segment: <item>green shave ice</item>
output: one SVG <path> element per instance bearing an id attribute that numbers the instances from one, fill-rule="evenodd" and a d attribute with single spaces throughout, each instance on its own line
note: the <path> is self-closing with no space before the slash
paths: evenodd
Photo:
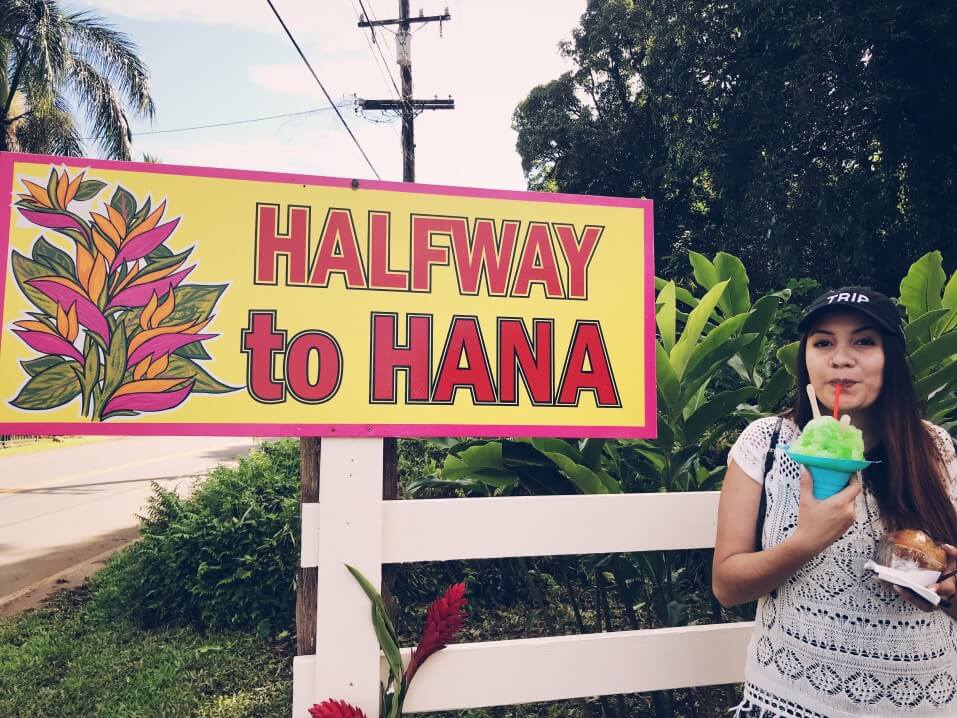
<path id="1" fill-rule="evenodd" d="M 792 450 L 799 454 L 824 458 L 859 460 L 864 460 L 864 445 L 862 432 L 849 423 L 839 421 L 827 415 L 808 422 L 798 440 L 791 445 Z"/>

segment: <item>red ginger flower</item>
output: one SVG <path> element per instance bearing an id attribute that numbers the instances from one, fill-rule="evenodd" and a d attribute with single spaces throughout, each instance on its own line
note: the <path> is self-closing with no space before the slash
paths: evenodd
<path id="1" fill-rule="evenodd" d="M 312 718 L 366 718 L 365 713 L 359 709 L 343 701 L 333 700 L 327 700 L 319 704 L 315 704 L 307 710 Z"/>
<path id="2" fill-rule="evenodd" d="M 466 588 L 465 583 L 458 583 L 449 587 L 445 594 L 434 601 L 427 611 L 426 621 L 421 640 L 413 652 L 405 677 L 406 683 L 410 683 L 417 670 L 428 657 L 445 647 L 455 636 L 464 624 L 466 600 L 464 596 Z"/>

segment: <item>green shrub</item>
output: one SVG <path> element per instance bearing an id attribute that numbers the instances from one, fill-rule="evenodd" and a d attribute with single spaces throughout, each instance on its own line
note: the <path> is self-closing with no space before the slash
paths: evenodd
<path id="1" fill-rule="evenodd" d="M 156 486 L 141 529 L 142 540 L 117 556 L 93 582 L 98 605 L 127 613 L 143 627 L 190 624 L 219 629 L 254 629 L 263 636 L 293 629 L 295 602 L 294 582 L 299 556 L 299 442 L 286 440 L 265 444 L 240 461 L 236 468 L 218 466 L 188 499 Z"/>

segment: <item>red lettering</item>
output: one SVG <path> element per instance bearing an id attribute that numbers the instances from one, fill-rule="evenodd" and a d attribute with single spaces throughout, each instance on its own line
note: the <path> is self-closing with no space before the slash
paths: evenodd
<path id="1" fill-rule="evenodd" d="M 448 248 L 432 245 L 431 238 L 433 233 L 444 234 L 448 235 L 452 233 L 455 223 L 459 220 L 453 218 L 421 216 L 412 215 L 412 256 L 411 267 L 412 291 L 431 292 L 431 265 L 436 264 L 448 265 Z"/>
<path id="2" fill-rule="evenodd" d="M 503 221 L 500 239 L 496 237 L 494 220 L 478 219 L 475 223 L 473 239 L 470 244 L 464 219 L 460 228 L 452 233 L 452 246 L 460 290 L 464 294 L 478 295 L 480 282 L 484 272 L 489 296 L 506 296 L 509 272 L 520 223 L 513 221 Z"/>
<path id="3" fill-rule="evenodd" d="M 324 287 L 328 285 L 329 275 L 333 272 L 343 273 L 347 288 L 363 288 L 367 287 L 350 210 L 338 209 L 329 209 L 317 254 L 313 265 L 309 283 L 316 286 Z"/>
<path id="4" fill-rule="evenodd" d="M 444 351 L 439 363 L 439 367 L 431 399 L 436 402 L 450 403 L 457 388 L 467 388 L 471 391 L 473 403 L 493 403 L 495 399 L 495 388 L 477 317 L 455 317 L 450 328 Z"/>
<path id="5" fill-rule="evenodd" d="M 314 404 L 325 402 L 335 394 L 341 382 L 342 360 L 341 352 L 335 340 L 326 332 L 318 331 L 306 331 L 296 335 L 290 342 L 285 357 L 285 377 L 290 391 L 300 402 Z M 310 381 L 309 359 L 312 353 L 316 354 L 318 365 L 316 381 Z"/>
<path id="6" fill-rule="evenodd" d="M 293 206 L 287 208 L 288 234 L 280 234 L 278 223 L 278 205 L 257 204 L 256 238 L 256 283 L 269 284 L 277 284 L 277 268 L 278 258 L 283 255 L 286 259 L 286 284 L 299 285 L 305 284 L 308 261 L 308 252 L 310 208 Z"/>
<path id="7" fill-rule="evenodd" d="M 407 344 L 398 343 L 396 314 L 373 312 L 372 317 L 372 375 L 371 401 L 378 403 L 396 403 L 395 375 L 398 370 L 406 371 L 406 403 L 428 402 L 431 373 L 431 315 L 407 315 Z"/>
<path id="8" fill-rule="evenodd" d="M 561 380 L 557 405 L 577 406 L 580 392 L 584 390 L 594 392 L 598 406 L 620 406 L 619 398 L 599 323 L 592 321 L 580 321 L 576 323 Z"/>
<path id="9" fill-rule="evenodd" d="M 247 353 L 247 390 L 256 400 L 265 403 L 279 403 L 285 399 L 283 382 L 275 379 L 273 374 L 274 356 L 285 348 L 286 331 L 275 331 L 275 313 L 270 311 L 251 311 L 249 317 L 249 326 L 241 332 L 243 351 Z"/>
<path id="10" fill-rule="evenodd" d="M 587 299 L 587 269 L 603 231 L 603 227 L 587 226 L 583 229 L 580 242 L 572 225 L 554 224 L 554 228 L 558 237 L 568 268 L 568 297 L 574 299 Z"/>
<path id="11" fill-rule="evenodd" d="M 375 289 L 388 289 L 408 290 L 408 272 L 398 272 L 390 270 L 389 263 L 390 214 L 382 212 L 369 211 L 369 229 L 370 245 L 369 254 L 370 288 Z"/>
<path id="12" fill-rule="evenodd" d="M 552 244 L 548 224 L 530 222 L 521 256 L 514 286 L 512 292 L 513 296 L 526 297 L 530 295 L 530 285 L 535 284 L 542 284 L 547 298 L 563 298 L 564 294 Z"/>
<path id="13" fill-rule="evenodd" d="M 549 320 L 533 320 L 535 340 L 533 344 L 526 330 L 523 320 L 514 318 L 499 318 L 498 363 L 499 399 L 506 404 L 517 404 L 518 377 L 521 377 L 534 405 L 551 405 L 553 396 L 552 378 L 553 364 L 553 322 Z"/>

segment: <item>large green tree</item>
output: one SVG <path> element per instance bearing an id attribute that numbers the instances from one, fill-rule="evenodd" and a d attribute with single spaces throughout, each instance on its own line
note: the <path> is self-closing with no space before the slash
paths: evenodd
<path id="1" fill-rule="evenodd" d="M 65 11 L 58 0 L 0 0 L 0 150 L 7 150 L 76 156 L 84 153 L 78 114 L 82 114 L 96 144 L 106 157 L 129 160 L 131 153 L 128 112 L 140 117 L 153 117 L 154 107 L 150 94 L 148 73 L 129 38 L 89 13 Z"/>
<path id="2" fill-rule="evenodd" d="M 878 0 L 862 3 L 845 0 L 591 0 L 565 51 L 577 69 L 532 90 L 514 113 L 519 149 L 530 188 L 569 192 L 652 197 L 656 202 L 656 250 L 660 273 L 679 275 L 687 267 L 683 256 L 689 248 L 709 255 L 723 249 L 742 257 L 759 291 L 782 285 L 789 276 L 813 276 L 825 284 L 868 283 L 895 294 L 901 269 L 934 248 L 957 258 L 957 4 L 948 1 Z"/>

